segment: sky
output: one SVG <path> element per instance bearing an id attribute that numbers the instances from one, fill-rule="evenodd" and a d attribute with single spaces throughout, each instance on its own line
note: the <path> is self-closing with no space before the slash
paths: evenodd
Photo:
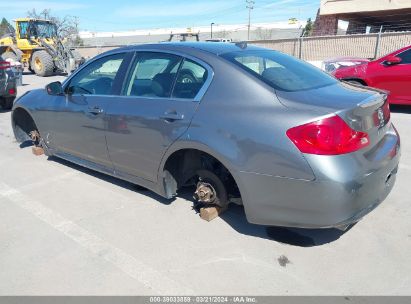
<path id="1" fill-rule="evenodd" d="M 18 17 L 25 17 L 27 11 L 34 7 L 38 13 L 45 9 L 51 9 L 51 14 L 61 17 L 68 15 L 79 17 L 80 30 L 95 31 L 123 31 L 127 30 L 178 27 L 182 28 L 209 25 L 212 21 L 216 24 L 245 24 L 249 21 L 245 0 L 193 0 L 189 1 L 183 0 L 178 1 L 172 0 L 115 0 L 13 0 L 0 0 L 0 16 L 11 20 Z M 285 21 L 293 17 L 304 21 L 310 17 L 314 19 L 321 0 L 254 0 L 255 2 L 251 17 L 252 23 L 263 23 L 281 21 Z"/>

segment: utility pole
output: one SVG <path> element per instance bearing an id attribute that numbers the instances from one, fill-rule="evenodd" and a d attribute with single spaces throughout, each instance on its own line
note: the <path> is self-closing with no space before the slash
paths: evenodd
<path id="1" fill-rule="evenodd" d="M 249 11 L 248 18 L 248 40 L 250 40 L 250 35 L 251 19 L 251 10 L 255 8 L 254 7 L 255 1 L 253 0 L 246 0 L 246 5 L 247 3 L 246 7 Z"/>

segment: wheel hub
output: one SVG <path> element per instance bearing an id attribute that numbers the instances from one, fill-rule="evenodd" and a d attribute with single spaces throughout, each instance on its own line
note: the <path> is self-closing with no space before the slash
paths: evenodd
<path id="1" fill-rule="evenodd" d="M 35 67 L 39 70 L 43 69 L 42 68 L 42 63 L 40 59 L 38 58 L 36 58 L 35 61 Z"/>
<path id="2" fill-rule="evenodd" d="M 211 204 L 215 201 L 216 197 L 216 192 L 214 188 L 211 184 L 203 182 L 199 182 L 197 185 L 197 188 L 194 194 L 194 198 L 199 202 L 202 203 Z"/>

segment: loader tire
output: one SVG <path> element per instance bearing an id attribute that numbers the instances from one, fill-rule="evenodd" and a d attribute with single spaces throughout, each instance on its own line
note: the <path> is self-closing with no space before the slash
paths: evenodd
<path id="1" fill-rule="evenodd" d="M 39 50 L 41 51 L 37 51 L 32 55 L 31 66 L 31 67 L 34 71 L 36 75 L 40 76 L 45 77 L 52 75 L 54 71 L 54 64 L 53 59 L 50 54 L 43 50 Z"/>

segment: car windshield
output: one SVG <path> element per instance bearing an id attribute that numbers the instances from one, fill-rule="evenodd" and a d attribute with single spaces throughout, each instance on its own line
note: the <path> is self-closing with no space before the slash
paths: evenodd
<path id="1" fill-rule="evenodd" d="M 308 63 L 304 62 L 293 57 L 276 51 L 264 50 L 251 51 L 242 51 L 227 53 L 220 56 L 239 66 L 246 71 L 260 79 L 272 87 L 277 90 L 287 91 L 291 92 L 312 89 L 331 85 L 337 83 L 337 80 Z"/>
<path id="2" fill-rule="evenodd" d="M 48 37 L 46 38 L 56 37 L 57 35 L 56 27 L 54 24 L 47 22 L 35 22 L 34 24 L 35 32 L 36 30 L 35 36 L 42 37 Z"/>

